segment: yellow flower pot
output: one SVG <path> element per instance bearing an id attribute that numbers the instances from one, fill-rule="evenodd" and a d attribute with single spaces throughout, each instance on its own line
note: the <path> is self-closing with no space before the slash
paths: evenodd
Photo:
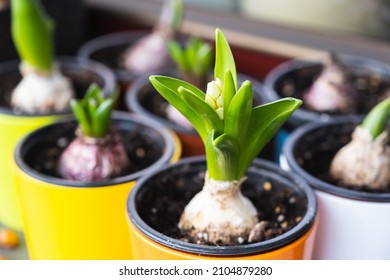
<path id="1" fill-rule="evenodd" d="M 74 136 L 74 131 L 77 126 L 76 121 L 60 122 L 46 126 L 28 135 L 17 147 L 15 153 L 15 164 L 17 187 L 19 192 L 23 215 L 27 248 L 31 259 L 132 259 L 129 231 L 126 219 L 126 201 L 129 192 L 135 181 L 140 177 L 151 172 L 165 163 L 176 161 L 180 156 L 181 149 L 179 141 L 174 133 L 149 121 L 145 121 L 137 116 L 125 113 L 116 113 L 112 125 L 117 128 L 125 142 L 125 146 L 132 146 L 129 156 L 133 164 L 130 174 L 102 182 L 88 183 L 66 180 L 57 176 L 55 167 L 46 169 L 46 165 L 57 162 L 60 153 L 56 152 L 57 141 L 64 141 L 69 143 Z M 137 156 L 135 150 L 144 149 L 144 156 Z M 132 137 L 130 142 L 128 137 Z"/>
<path id="2" fill-rule="evenodd" d="M 0 112 L 0 131 L 5 134 L 0 140 L 0 166 L 0 221 L 5 225 L 16 230 L 22 231 L 22 223 L 19 202 L 17 198 L 16 190 L 13 181 L 10 163 L 12 159 L 14 148 L 19 140 L 27 133 L 46 124 L 50 123 L 57 119 L 60 116 L 24 116 L 10 115 Z"/>
<path id="3" fill-rule="evenodd" d="M 272 163 L 262 160 L 255 160 L 246 174 L 247 178 L 242 187 L 244 196 L 248 192 L 248 198 L 253 200 L 255 206 L 266 221 L 283 227 L 282 223 L 287 222 L 285 231 L 268 239 L 258 242 L 228 246 L 221 246 L 201 245 L 188 242 L 182 237 L 180 231 L 176 229 L 181 213 L 169 209 L 183 208 L 193 195 L 199 191 L 203 184 L 203 180 L 206 163 L 203 157 L 181 159 L 177 164 L 167 166 L 140 179 L 131 191 L 127 203 L 129 224 L 133 258 L 138 260 L 157 259 L 178 259 L 182 260 L 197 259 L 213 259 L 217 260 L 230 259 L 266 259 L 270 260 L 277 259 L 311 259 L 314 245 L 317 225 L 317 203 L 313 190 L 303 181 Z M 268 201 L 274 201 L 277 200 L 285 219 L 280 221 L 277 213 Z M 272 188 L 266 189 L 264 183 L 268 182 Z M 172 217 L 172 219 L 165 218 L 163 222 L 159 217 Z M 158 205 L 165 202 L 166 207 L 159 207 Z M 255 197 L 262 197 L 262 204 Z M 274 192 L 273 196 L 269 192 Z"/>
<path id="4" fill-rule="evenodd" d="M 16 193 L 12 177 L 10 164 L 15 146 L 20 139 L 26 134 L 35 129 L 47 124 L 51 123 L 60 118 L 70 114 L 69 111 L 59 114 L 35 115 L 17 114 L 10 108 L 7 100 L 10 96 L 13 89 L 21 79 L 18 67 L 20 62 L 16 61 L 5 62 L 0 65 L 0 130 L 3 136 L 0 141 L 0 222 L 9 227 L 19 231 L 23 230 L 19 204 Z M 102 85 L 107 93 L 112 91 L 115 86 L 115 79 L 113 74 L 105 67 L 101 65 L 90 61 L 66 57 L 59 59 L 61 71 L 71 79 L 75 87 L 76 94 L 83 95 L 88 85 L 94 81 Z"/>

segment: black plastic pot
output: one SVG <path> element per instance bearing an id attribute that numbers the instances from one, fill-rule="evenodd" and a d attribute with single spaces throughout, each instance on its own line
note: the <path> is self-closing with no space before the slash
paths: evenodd
<path id="1" fill-rule="evenodd" d="M 58 64 L 63 75 L 69 78 L 72 82 L 77 98 L 82 98 L 89 86 L 93 83 L 99 84 L 105 94 L 112 94 L 116 86 L 116 80 L 114 75 L 110 69 L 99 63 L 90 60 L 77 57 L 70 57 L 64 56 L 58 58 Z M 0 112 L 2 113 L 14 115 L 15 114 L 10 107 L 10 101 L 12 92 L 22 78 L 19 69 L 20 60 L 12 60 L 0 64 Z M 62 114 L 65 112 L 58 112 L 54 114 Z"/>
<path id="2" fill-rule="evenodd" d="M 269 72 L 264 81 L 265 98 L 267 102 L 273 101 L 285 97 L 293 97 L 301 99 L 303 94 L 311 85 L 322 69 L 323 65 L 319 57 L 316 59 L 306 60 L 294 59 L 281 64 Z M 390 65 L 378 61 L 356 56 L 342 54 L 338 55 L 341 61 L 353 74 L 353 85 L 357 88 L 360 97 L 358 109 L 354 114 L 359 115 L 365 115 L 379 100 L 385 91 L 390 85 Z M 297 109 L 287 122 L 285 127 L 290 131 L 305 123 L 313 121 L 321 122 L 325 122 L 344 116 L 341 114 L 335 114 L 321 113 L 305 108 L 305 103 Z"/>
<path id="3" fill-rule="evenodd" d="M 247 179 L 242 188 L 243 194 L 251 199 L 249 193 L 267 196 L 272 192 L 284 192 L 284 198 L 288 205 L 289 195 L 294 195 L 297 201 L 303 202 L 301 208 L 297 206 L 295 210 L 300 213 L 302 219 L 294 226 L 286 232 L 274 238 L 257 243 L 229 246 L 222 246 L 200 245 L 187 242 L 168 235 L 163 229 L 167 227 L 175 228 L 181 213 L 172 214 L 169 209 L 173 207 L 171 201 L 175 201 L 184 207 L 188 202 L 203 187 L 206 164 L 204 157 L 194 157 L 181 160 L 175 164 L 166 166 L 157 171 L 151 173 L 137 181 L 128 198 L 127 207 L 131 230 L 131 237 L 133 244 L 140 244 L 133 248 L 133 255 L 135 259 L 146 259 L 150 258 L 165 259 L 189 259 L 214 258 L 218 259 L 235 258 L 245 259 L 310 258 L 314 237 L 315 220 L 317 212 L 317 206 L 314 193 L 310 187 L 295 176 L 282 170 L 275 164 L 262 160 L 256 159 L 247 172 Z M 163 217 L 174 217 L 168 222 L 155 218 L 157 204 L 163 204 L 164 213 L 158 213 Z M 273 215 L 274 209 L 266 209 L 266 205 L 255 205 L 260 211 L 264 211 L 264 216 Z M 265 182 L 271 182 L 272 190 L 267 194 L 263 186 Z M 293 253 L 299 243 L 302 247 L 297 252 Z M 172 235 L 177 236 L 177 232 L 173 230 Z M 291 210 L 297 205 L 291 205 Z M 290 215 L 286 211 L 286 216 Z"/>
<path id="4" fill-rule="evenodd" d="M 329 167 L 334 156 L 339 149 L 351 140 L 351 134 L 358 124 L 360 124 L 363 118 L 356 116 L 350 116 L 343 119 L 333 120 L 326 123 L 309 123 L 300 127 L 289 135 L 285 143 L 281 160 L 282 169 L 290 170 L 305 180 L 308 184 L 314 188 L 319 204 L 319 210 L 321 217 L 318 227 L 318 234 L 313 255 L 315 259 L 390 259 L 389 249 L 390 242 L 386 233 L 390 228 L 390 223 L 388 217 L 390 213 L 390 185 L 387 192 L 373 192 L 366 189 L 358 190 L 340 186 L 329 176 Z"/>
<path id="5" fill-rule="evenodd" d="M 129 192 L 135 181 L 141 177 L 154 171 L 164 164 L 178 159 L 180 150 L 175 135 L 169 130 L 133 114 L 115 112 L 112 121 L 112 126 L 121 137 L 131 163 L 124 175 L 109 180 L 94 182 L 85 182 L 62 179 L 57 172 L 57 163 L 62 152 L 75 136 L 77 122 L 73 119 L 66 120 L 48 125 L 32 132 L 20 141 L 14 152 L 16 185 L 21 203 L 27 246 L 31 259 L 131 259 L 131 249 L 126 218 L 126 200 Z"/>
<path id="6" fill-rule="evenodd" d="M 204 155 L 204 145 L 201 139 L 195 129 L 188 129 L 167 118 L 165 110 L 168 105 L 168 103 L 155 89 L 150 82 L 148 76 L 142 76 L 135 80 L 130 88 L 127 90 L 125 98 L 126 106 L 128 110 L 144 116 L 150 119 L 158 122 L 165 126 L 169 127 L 177 133 L 182 143 L 183 149 L 182 157 L 201 155 Z M 251 77 L 242 74 L 238 74 L 239 84 L 246 80 L 251 81 L 253 90 L 254 106 L 263 104 L 263 99 L 264 93 L 262 84 Z M 260 154 L 260 157 L 271 160 L 274 160 L 274 142 L 273 138 L 265 147 Z M 175 77 L 179 76 L 174 72 L 164 72 L 159 74 Z"/>
<path id="7" fill-rule="evenodd" d="M 296 59 L 285 62 L 270 71 L 264 81 L 265 101 L 269 102 L 277 100 L 284 97 L 294 97 L 302 100 L 303 94 L 311 85 L 321 71 L 323 66 L 321 57 L 310 59 Z M 364 116 L 376 104 L 383 93 L 390 85 L 390 65 L 377 61 L 361 57 L 343 54 L 339 54 L 340 61 L 353 72 L 353 84 L 359 89 L 358 92 L 361 97 L 359 109 L 353 115 Z M 309 122 L 325 122 L 336 119 L 341 119 L 347 115 L 339 114 L 332 114 L 316 112 L 306 108 L 304 102 L 301 107 L 297 109 L 278 133 L 275 138 L 276 154 L 277 159 L 280 156 L 283 145 L 290 132 L 302 125 Z M 364 87 L 358 77 L 365 77 L 370 76 L 364 79 L 368 85 Z M 378 78 L 382 79 L 382 83 L 377 84 Z"/>

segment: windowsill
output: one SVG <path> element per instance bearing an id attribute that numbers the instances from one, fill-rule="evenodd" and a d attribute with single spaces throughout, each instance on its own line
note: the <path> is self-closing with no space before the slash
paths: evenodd
<path id="1" fill-rule="evenodd" d="M 390 48 L 388 43 L 378 40 L 334 34 L 322 33 L 296 29 L 258 21 L 245 19 L 233 14 L 225 12 L 215 12 L 187 6 L 185 8 L 185 16 L 181 31 L 184 33 L 196 35 L 208 39 L 213 40 L 214 36 L 214 31 L 216 27 L 223 29 L 231 44 L 237 47 L 281 57 L 287 59 L 297 57 L 305 57 L 325 53 L 323 52 L 333 51 L 357 55 L 390 63 Z M 123 20 L 139 24 L 152 25 L 157 19 L 161 9 L 161 4 L 155 1 L 139 0 L 86 0 L 87 5 L 106 12 L 115 14 Z"/>

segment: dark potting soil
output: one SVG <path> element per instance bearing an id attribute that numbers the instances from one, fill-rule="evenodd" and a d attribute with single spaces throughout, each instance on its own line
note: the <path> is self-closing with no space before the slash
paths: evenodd
<path id="1" fill-rule="evenodd" d="M 376 104 L 387 96 L 386 92 L 390 87 L 390 78 L 379 75 L 368 71 L 358 70 L 351 68 L 349 71 L 349 81 L 356 90 L 357 92 L 357 104 L 356 114 L 365 114 Z M 275 86 L 275 90 L 283 97 L 294 97 L 302 100 L 304 94 L 310 87 L 321 72 L 323 68 L 323 66 L 319 64 L 317 65 L 309 66 L 288 72 L 277 80 Z M 312 111 L 312 109 L 308 108 L 303 102 L 302 107 L 307 110 Z M 326 112 L 330 114 L 335 114 L 334 112 Z M 341 114 L 340 112 L 336 114 Z"/>
<path id="2" fill-rule="evenodd" d="M 211 244 L 200 238 L 193 238 L 184 234 L 177 226 L 181 215 L 185 207 L 194 195 L 201 190 L 204 182 L 204 171 L 198 171 L 191 173 L 184 171 L 189 167 L 184 167 L 167 176 L 163 175 L 157 181 L 148 183 L 148 186 L 144 190 L 151 188 L 154 191 L 146 191 L 142 192 L 137 200 L 137 210 L 141 218 L 151 227 L 157 231 L 167 236 L 184 241 L 197 244 L 224 246 L 248 244 L 248 241 L 240 239 L 234 244 Z M 257 174 L 257 176 L 250 177 L 243 183 L 242 190 L 243 194 L 250 199 L 258 211 L 258 219 L 265 222 L 265 226 L 257 238 L 252 243 L 259 242 L 273 238 L 286 232 L 295 226 L 302 219 L 307 207 L 307 201 L 302 193 L 294 191 L 290 188 L 282 187 L 271 178 L 267 178 Z"/>
<path id="3" fill-rule="evenodd" d="M 390 185 L 386 188 L 382 190 L 373 190 L 367 187 L 359 188 L 359 189 L 349 186 L 344 186 L 332 178 L 329 171 L 331 163 L 337 151 L 351 141 L 351 134 L 357 125 L 358 124 L 346 124 L 344 125 L 338 125 L 326 126 L 302 137 L 296 146 L 293 152 L 295 158 L 301 167 L 316 178 L 337 186 L 353 190 L 358 190 L 371 193 L 390 193 Z M 390 145 L 390 138 L 387 144 Z"/>
<path id="4" fill-rule="evenodd" d="M 77 98 L 79 99 L 83 97 L 89 86 L 93 83 L 95 83 L 102 87 L 104 86 L 104 82 L 102 77 L 91 71 L 82 68 L 78 68 L 74 67 L 70 68 L 64 67 L 66 68 L 61 68 L 62 73 L 71 80 Z M 19 72 L 18 68 L 15 68 L 14 70 L 0 74 L 0 107 L 7 108 L 11 108 L 11 99 L 12 93 L 15 88 L 22 78 L 21 74 Z"/>
<path id="5" fill-rule="evenodd" d="M 59 158 L 63 151 L 75 137 L 74 131 L 76 127 L 75 122 L 58 127 L 50 134 L 46 134 L 44 139 L 39 139 L 32 144 L 25 156 L 25 162 L 33 169 L 42 174 L 52 177 L 61 178 L 57 171 Z M 125 170 L 123 175 L 131 174 L 146 168 L 158 160 L 162 155 L 163 147 L 156 144 L 157 133 L 145 129 L 145 127 L 138 124 L 128 124 L 134 127 L 131 129 L 125 129 L 120 126 L 117 130 L 124 144 L 130 163 L 129 168 Z"/>

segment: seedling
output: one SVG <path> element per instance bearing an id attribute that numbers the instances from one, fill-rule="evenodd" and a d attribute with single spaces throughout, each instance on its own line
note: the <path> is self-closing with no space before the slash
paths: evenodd
<path id="1" fill-rule="evenodd" d="M 168 50 L 170 55 L 172 59 L 175 63 L 182 79 L 198 87 L 198 88 L 202 88 L 206 86 L 208 76 L 212 67 L 212 50 L 209 44 L 196 37 L 192 37 L 189 41 L 186 46 L 182 47 L 180 43 L 172 39 L 168 44 Z"/>
<path id="2" fill-rule="evenodd" d="M 373 190 L 385 190 L 390 184 L 390 147 L 388 144 L 388 132 L 386 131 L 390 110 L 390 98 L 387 98 L 373 107 L 361 124 L 354 131 L 352 135 L 352 141 L 340 149 L 335 156 L 332 162 L 330 171 L 332 176 L 339 184 L 347 187 L 351 187 L 359 189 L 367 188 Z"/>
<path id="3" fill-rule="evenodd" d="M 54 23 L 46 14 L 39 0 L 11 0 L 12 24 L 12 37 L 21 60 L 20 70 L 24 78 L 13 91 L 11 103 L 15 110 L 31 113 L 43 112 L 44 113 L 63 110 L 69 106 L 69 101 L 74 95 L 70 81 L 62 75 L 54 62 L 54 54 L 53 39 Z"/>
<path id="4" fill-rule="evenodd" d="M 127 49 L 124 55 L 124 59 L 123 64 L 126 69 L 132 73 L 139 75 L 159 71 L 169 63 L 169 56 L 167 50 L 167 44 L 169 40 L 173 39 L 182 21 L 183 5 L 181 0 L 166 0 L 158 23 L 150 34 L 142 37 L 134 44 Z"/>
<path id="5" fill-rule="evenodd" d="M 129 160 L 124 146 L 118 133 L 111 129 L 111 118 L 113 107 L 117 94 L 109 97 L 104 97 L 101 90 L 98 86 L 93 84 L 89 88 L 85 96 L 82 100 L 71 99 L 71 108 L 79 124 L 76 133 L 77 137 L 69 145 L 63 153 L 59 162 L 59 172 L 64 178 L 73 180 L 84 181 L 102 181 L 122 175 L 124 171 L 129 167 Z"/>
<path id="6" fill-rule="evenodd" d="M 299 107 L 302 101 L 292 98 L 287 98 L 252 108 L 252 87 L 250 81 L 246 81 L 238 88 L 236 68 L 232 53 L 227 41 L 221 31 L 216 29 L 216 58 L 214 70 L 214 80 L 208 83 L 206 94 L 193 85 L 184 81 L 169 77 L 156 75 L 150 76 L 150 81 L 160 94 L 189 120 L 197 131 L 205 144 L 207 167 L 204 188 L 190 202 L 186 207 L 178 225 L 182 231 L 195 238 L 199 237 L 216 244 L 234 244 L 238 238 L 247 239 L 251 231 L 258 222 L 257 211 L 250 201 L 242 195 L 240 187 L 245 178 L 245 173 L 254 159 L 289 116 Z"/>

